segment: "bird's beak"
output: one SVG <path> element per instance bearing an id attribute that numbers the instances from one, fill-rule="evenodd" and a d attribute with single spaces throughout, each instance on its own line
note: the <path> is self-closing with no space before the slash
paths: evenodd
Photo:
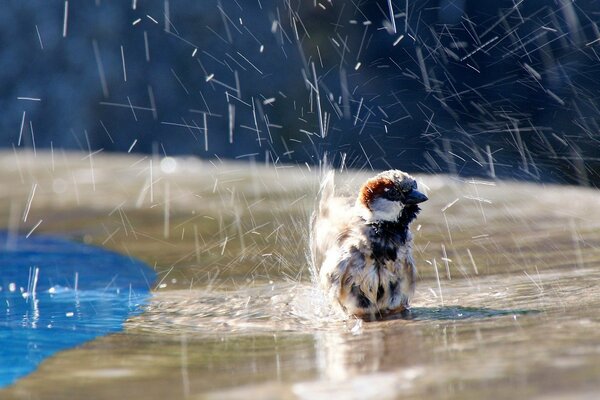
<path id="1" fill-rule="evenodd" d="M 405 204 L 410 205 L 412 205 L 420 203 L 428 200 L 428 197 L 424 194 L 420 192 L 417 190 L 413 190 L 406 196 L 405 200 Z"/>

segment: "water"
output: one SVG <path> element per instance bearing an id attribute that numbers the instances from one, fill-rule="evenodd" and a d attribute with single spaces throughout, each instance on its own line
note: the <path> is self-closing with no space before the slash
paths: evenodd
<path id="1" fill-rule="evenodd" d="M 143 263 L 103 249 L 48 236 L 16 237 L 0 233 L 0 243 L 4 244 L 0 253 L 0 341 L 3 345 L 0 349 L 0 387 L 13 383 L 19 378 L 31 372 L 45 359 L 59 351 L 74 347 L 97 337 L 122 330 L 124 321 L 128 318 L 139 313 L 149 296 L 149 287 L 155 278 L 155 273 Z"/>
<path id="2" fill-rule="evenodd" d="M 44 222 L 33 233 L 57 232 L 141 259 L 158 271 L 158 278 L 144 312 L 129 319 L 120 333 L 108 335 L 49 358 L 32 373 L 0 392 L 2 399 L 40 398 L 125 397 L 152 399 L 175 398 L 398 398 L 402 397 L 455 399 L 592 397 L 599 390 L 600 340 L 600 251 L 600 199 L 596 190 L 500 182 L 463 181 L 447 176 L 419 176 L 430 197 L 413 228 L 419 280 L 411 314 L 368 323 L 332 315 L 311 283 L 306 260 L 306 227 L 316 188 L 316 173 L 302 168 L 267 168 L 256 165 L 176 159 L 176 167 L 163 170 L 144 158 L 95 155 L 93 175 L 87 159 L 79 154 L 56 157 L 53 169 L 50 154 L 17 155 L 25 181 L 21 183 L 13 154 L 0 159 L 4 180 L 13 186 L 9 197 L 0 199 L 0 205 L 21 217 L 34 182 L 38 184 L 27 223 L 10 224 L 10 212 L 1 222 L 27 233 L 41 218 Z M 370 173 L 356 173 L 340 176 L 339 187 L 350 190 Z M 24 278 L 26 287 L 29 265 Z"/>

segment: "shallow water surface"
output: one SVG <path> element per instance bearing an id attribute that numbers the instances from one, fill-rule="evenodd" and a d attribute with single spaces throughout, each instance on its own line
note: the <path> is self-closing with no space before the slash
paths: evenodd
<path id="1" fill-rule="evenodd" d="M 10 196 L 0 199 L 8 213 L 2 221 L 10 230 L 27 233 L 42 219 L 34 233 L 59 233 L 142 259 L 157 271 L 158 279 L 145 312 L 128 320 L 124 332 L 101 338 L 47 359 L 36 371 L 0 392 L 1 398 L 118 398 L 288 398 L 292 399 L 347 398 L 591 398 L 600 388 L 600 288 L 600 197 L 595 190 L 514 183 L 464 180 L 443 176 L 419 176 L 430 197 L 413 228 L 419 277 L 412 313 L 374 322 L 344 320 L 331 312 L 311 283 L 306 258 L 306 228 L 318 181 L 314 170 L 178 159 L 175 170 L 160 170 L 160 159 L 95 155 L 93 166 L 85 156 L 68 154 L 54 158 L 38 152 L 35 162 L 32 155 L 17 153 L 20 174 L 15 162 L 5 161 L 2 183 L 13 186 Z M 351 191 L 370 173 L 341 174 L 338 188 Z M 29 200 L 34 182 L 37 187 L 27 224 L 17 222 Z"/>

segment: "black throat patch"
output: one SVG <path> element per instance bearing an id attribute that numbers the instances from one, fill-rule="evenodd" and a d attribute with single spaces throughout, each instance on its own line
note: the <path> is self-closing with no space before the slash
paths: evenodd
<path id="1" fill-rule="evenodd" d="M 395 261 L 397 254 L 397 247 L 405 244 L 407 239 L 409 226 L 411 222 L 415 219 L 421 209 L 416 205 L 408 205 L 404 207 L 402 212 L 396 221 L 380 221 L 366 224 L 372 228 L 370 232 L 370 238 L 372 246 L 372 255 L 378 265 L 390 261 Z"/>

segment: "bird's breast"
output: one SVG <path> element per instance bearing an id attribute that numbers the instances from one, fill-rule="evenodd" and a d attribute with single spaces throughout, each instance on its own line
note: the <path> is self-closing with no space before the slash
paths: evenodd
<path id="1" fill-rule="evenodd" d="M 368 233 L 372 257 L 376 264 L 384 264 L 390 261 L 396 261 L 400 249 L 405 246 L 410 237 L 407 229 L 401 226 L 397 226 L 394 224 L 390 224 L 387 226 L 384 224 L 379 224 L 371 227 Z"/>

